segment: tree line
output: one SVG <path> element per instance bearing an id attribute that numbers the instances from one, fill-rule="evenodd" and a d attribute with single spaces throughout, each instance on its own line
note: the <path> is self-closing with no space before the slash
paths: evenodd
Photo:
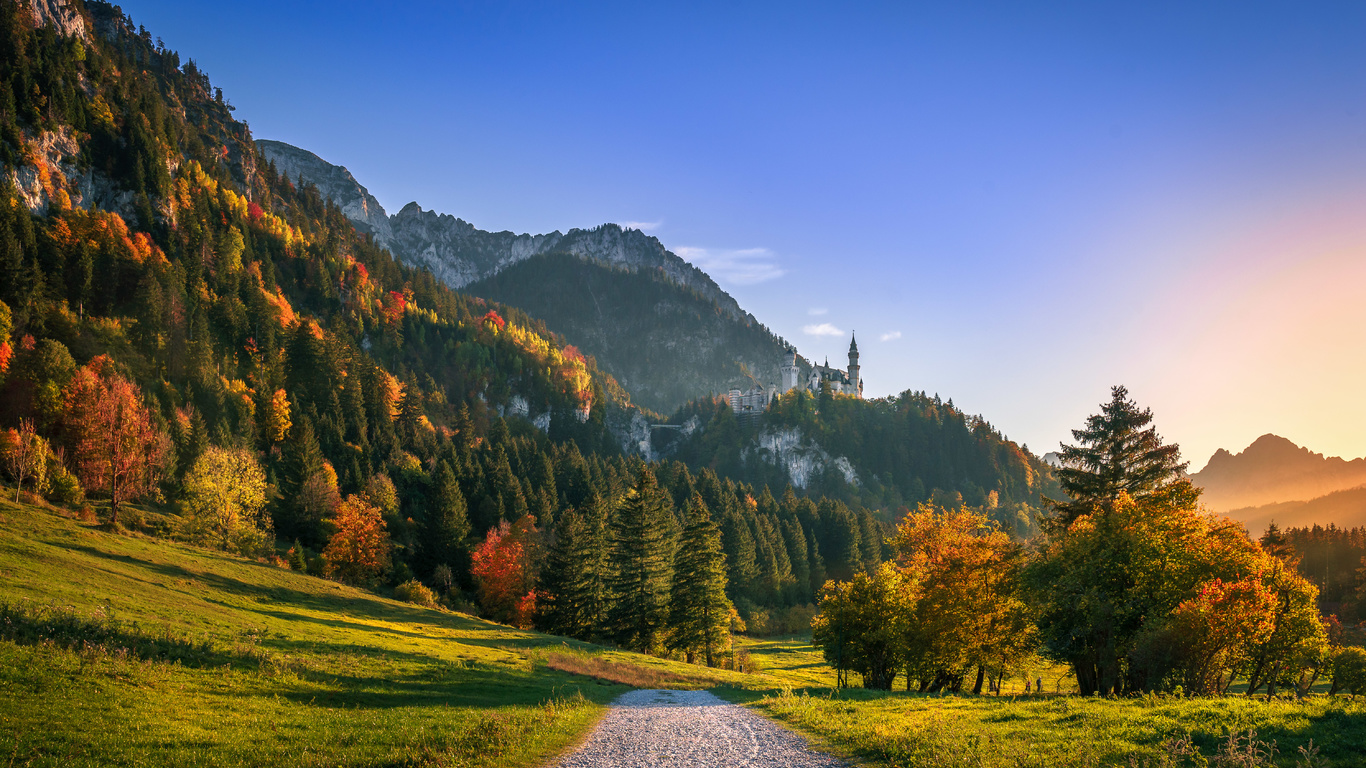
<path id="1" fill-rule="evenodd" d="M 1198 490 L 1184 476 L 1178 448 L 1160 441 L 1149 410 L 1140 408 L 1117 386 L 1112 397 L 1061 452 L 1060 485 L 1066 496 L 1049 500 L 1041 534 L 1026 544 L 1017 543 L 980 512 L 924 506 L 898 523 L 889 561 L 877 569 L 823 588 L 814 636 L 828 660 L 843 672 L 857 672 L 867 687 L 890 688 L 899 673 L 918 690 L 962 690 L 970 679 L 973 692 L 1010 671 L 1035 650 L 1072 668 L 1080 693 L 1104 695 L 1173 689 L 1198 694 L 1224 694 L 1239 680 L 1248 694 L 1291 688 L 1302 694 L 1332 668 L 1340 625 L 1318 613 L 1318 589 L 1298 572 L 1292 550 L 1250 540 L 1240 524 L 1201 510 Z"/>

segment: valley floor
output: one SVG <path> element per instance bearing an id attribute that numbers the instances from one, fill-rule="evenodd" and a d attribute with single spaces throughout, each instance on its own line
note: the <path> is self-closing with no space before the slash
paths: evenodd
<path id="1" fill-rule="evenodd" d="M 0 764 L 11 766 L 301 765 L 306 766 L 530 766 L 556 762 L 589 733 L 615 699 L 632 688 L 705 689 L 791 727 L 822 749 L 856 762 L 890 766 L 1197 766 L 1189 757 L 1164 762 L 1171 740 L 1187 736 L 1206 758 L 1217 754 L 1230 733 L 1256 732 L 1256 740 L 1279 750 L 1278 761 L 1238 765 L 1366 765 L 1366 705 L 1346 697 L 1311 696 L 1303 702 L 1155 697 L 1109 700 L 1051 694 L 990 697 L 833 690 L 834 674 L 806 638 L 742 639 L 755 675 L 705 669 L 499 626 L 456 613 L 413 606 L 325 580 L 164 540 L 106 533 L 54 510 L 0 502 Z M 724 758 L 747 743 L 736 738 L 708 744 Z M 1314 762 L 1302 762 L 1297 752 L 1311 741 L 1319 751 Z M 725 717 L 718 727 L 734 736 L 741 721 Z"/>

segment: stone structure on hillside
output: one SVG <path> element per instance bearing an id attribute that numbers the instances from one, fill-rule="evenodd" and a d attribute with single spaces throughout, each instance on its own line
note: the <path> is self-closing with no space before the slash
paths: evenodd
<path id="1" fill-rule="evenodd" d="M 781 386 L 764 388 L 758 385 L 747 391 L 736 388 L 730 390 L 728 398 L 731 408 L 741 420 L 755 419 L 765 411 L 775 397 L 800 388 L 818 396 L 824 384 L 829 383 L 832 392 L 861 398 L 863 389 L 857 344 L 851 333 L 848 368 L 844 370 L 831 367 L 827 359 L 824 365 L 814 365 L 809 375 L 802 379 L 794 348 L 788 347 L 781 366 Z"/>

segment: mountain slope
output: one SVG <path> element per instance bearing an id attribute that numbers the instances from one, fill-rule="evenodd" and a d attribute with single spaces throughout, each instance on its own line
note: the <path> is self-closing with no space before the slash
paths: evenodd
<path id="1" fill-rule="evenodd" d="M 1339 529 L 1366 526 L 1366 487 L 1357 487 L 1332 493 L 1305 501 L 1289 501 L 1229 510 L 1228 515 L 1246 526 L 1253 536 L 1259 536 L 1272 521 L 1282 528 L 1336 525 Z"/>
<path id="2" fill-rule="evenodd" d="M 612 267 L 566 253 L 550 253 L 526 259 L 463 289 L 475 295 L 517 307 L 543 320 L 549 329 L 571 340 L 621 383 L 636 403 L 668 414 L 691 397 L 778 382 L 783 344 L 755 321 L 742 322 L 720 311 L 714 302 L 649 270 Z"/>
<path id="3" fill-rule="evenodd" d="M 660 412 L 671 412 L 691 399 L 737 387 L 778 384 L 780 361 L 787 345 L 744 310 L 706 274 L 666 249 L 657 238 L 613 224 L 538 235 L 483 231 L 451 215 L 424 210 L 415 201 L 387 219 L 377 201 L 345 168 L 326 162 L 314 154 L 281 142 L 262 140 L 256 146 L 282 172 L 318 185 L 319 192 L 405 263 L 426 268 L 449 286 L 525 310 L 590 354 L 630 392 L 636 403 Z"/>
<path id="4" fill-rule="evenodd" d="M 1235 455 L 1223 449 L 1217 450 L 1203 469 L 1191 476 L 1193 482 L 1204 489 L 1203 499 L 1211 508 L 1221 511 L 1285 502 L 1315 499 L 1334 492 L 1366 484 L 1366 458 L 1349 461 L 1312 452 L 1276 435 L 1268 434 L 1259 438 L 1242 452 Z"/>

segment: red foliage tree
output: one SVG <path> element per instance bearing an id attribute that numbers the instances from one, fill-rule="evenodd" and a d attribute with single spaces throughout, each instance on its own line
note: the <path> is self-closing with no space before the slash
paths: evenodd
<path id="1" fill-rule="evenodd" d="M 76 371 L 65 392 L 66 424 L 81 481 L 87 489 L 106 492 L 110 498 L 110 521 L 116 523 L 120 504 L 127 500 L 140 498 L 153 490 L 161 478 L 171 450 L 171 439 L 155 423 L 149 410 L 144 406 L 139 388 L 116 372 L 110 359 L 102 355 Z"/>
<path id="2" fill-rule="evenodd" d="M 351 583 L 363 583 L 381 575 L 390 565 L 391 541 L 380 510 L 359 496 L 350 495 L 338 506 L 335 521 L 336 529 L 323 552 L 329 573 Z"/>
<path id="3" fill-rule="evenodd" d="M 481 323 L 487 326 L 491 326 L 492 330 L 501 330 L 506 325 L 506 321 L 494 310 L 489 310 L 481 319 Z"/>
<path id="4" fill-rule="evenodd" d="M 530 628 L 535 612 L 536 595 L 532 587 L 535 578 L 531 568 L 531 536 L 536 533 L 535 518 L 527 514 L 513 526 L 506 521 L 488 531 L 484 541 L 471 556 L 471 575 L 475 578 L 480 605 L 485 614 L 497 621 L 523 628 Z"/>

